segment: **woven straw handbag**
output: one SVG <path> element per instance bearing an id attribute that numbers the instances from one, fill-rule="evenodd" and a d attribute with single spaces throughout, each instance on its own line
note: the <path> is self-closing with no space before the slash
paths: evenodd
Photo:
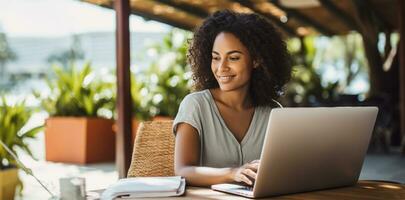
<path id="1" fill-rule="evenodd" d="M 131 164 L 127 176 L 130 177 L 163 176 L 174 176 L 174 150 L 175 138 L 172 129 L 173 120 L 169 121 L 149 121 L 141 123 L 137 131 L 133 152 Z"/>

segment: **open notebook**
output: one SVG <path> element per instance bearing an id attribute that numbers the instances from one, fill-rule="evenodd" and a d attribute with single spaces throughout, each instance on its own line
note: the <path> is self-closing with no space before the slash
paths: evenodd
<path id="1" fill-rule="evenodd" d="M 101 200 L 122 199 L 127 199 L 143 197 L 160 197 L 179 196 L 183 194 L 185 190 L 185 179 L 179 176 L 174 176 L 170 177 L 143 177 L 129 178 L 121 179 L 107 188 L 101 195 Z"/>

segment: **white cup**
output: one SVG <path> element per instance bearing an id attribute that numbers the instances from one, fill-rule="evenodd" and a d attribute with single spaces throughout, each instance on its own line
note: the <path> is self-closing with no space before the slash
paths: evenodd
<path id="1" fill-rule="evenodd" d="M 60 199 L 63 200 L 86 200 L 85 180 L 85 178 L 79 177 L 70 177 L 66 178 L 61 178 L 59 179 L 60 189 Z"/>

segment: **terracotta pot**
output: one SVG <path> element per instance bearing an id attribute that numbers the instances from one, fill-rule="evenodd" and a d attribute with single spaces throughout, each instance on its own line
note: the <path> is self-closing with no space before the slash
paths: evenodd
<path id="1" fill-rule="evenodd" d="M 83 164 L 101 162 L 107 162 L 114 161 L 115 157 L 115 135 L 113 132 L 112 127 L 114 122 L 111 120 L 100 118 L 72 117 L 51 117 L 46 120 L 45 134 L 46 156 L 47 161 L 61 162 Z"/>
<path id="2" fill-rule="evenodd" d="M 8 168 L 10 169 L 0 170 L 0 199 L 3 200 L 13 200 L 15 195 L 16 186 L 17 186 L 19 181 L 18 174 L 18 169 L 16 168 Z"/>

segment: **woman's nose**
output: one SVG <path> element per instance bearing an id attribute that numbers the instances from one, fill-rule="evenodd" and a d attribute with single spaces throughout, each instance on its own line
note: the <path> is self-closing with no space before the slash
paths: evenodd
<path id="1" fill-rule="evenodd" d="M 226 60 L 225 58 L 224 60 L 222 60 L 219 64 L 218 71 L 228 71 L 230 69 Z"/>

